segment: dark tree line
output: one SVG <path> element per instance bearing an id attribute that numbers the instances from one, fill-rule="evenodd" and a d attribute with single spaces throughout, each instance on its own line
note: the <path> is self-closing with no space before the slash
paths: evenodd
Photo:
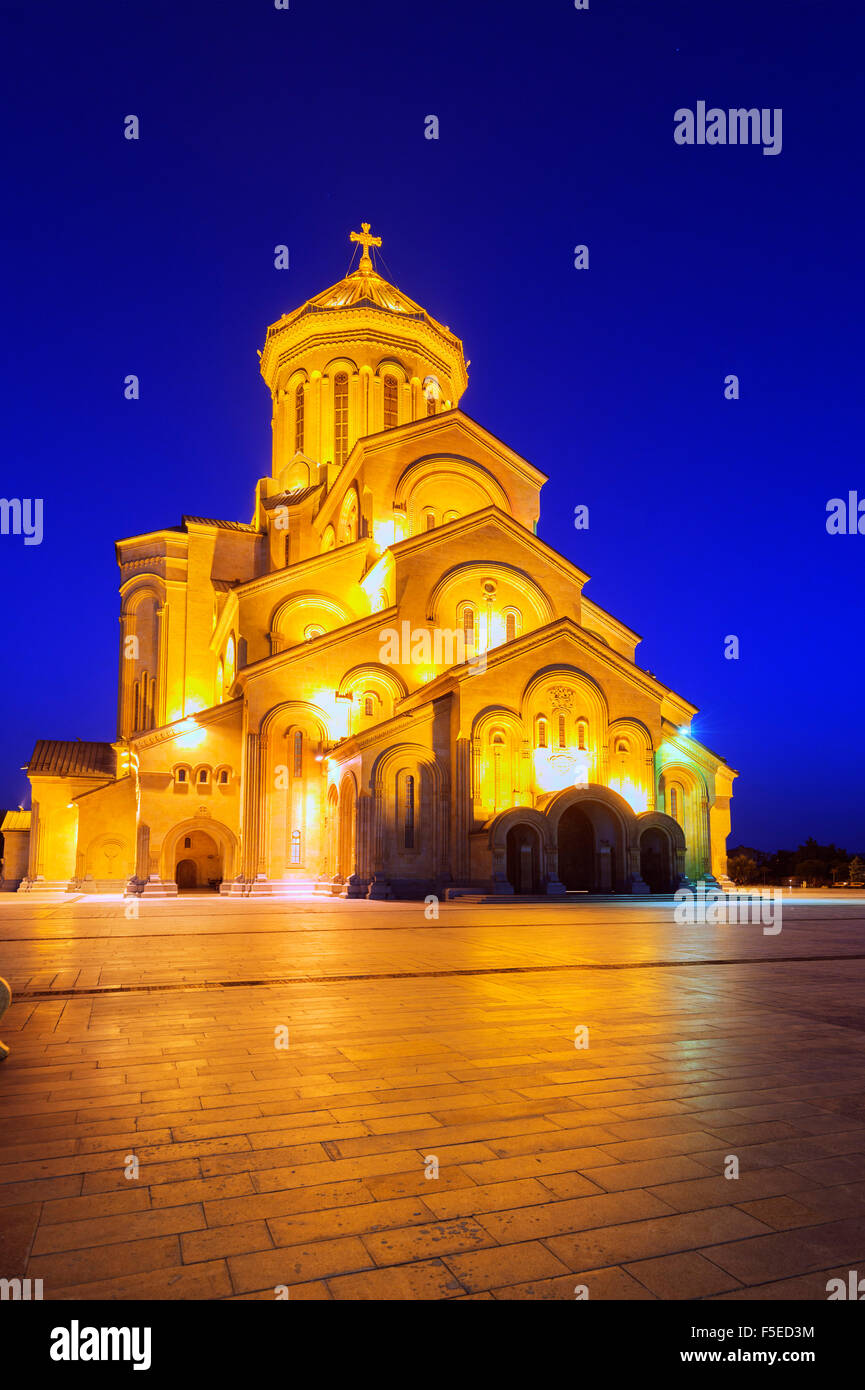
<path id="1" fill-rule="evenodd" d="M 742 844 L 728 852 L 728 874 L 736 884 L 784 885 L 791 879 L 796 883 L 806 882 L 810 886 L 850 886 L 865 887 L 865 854 L 848 854 L 846 850 L 833 845 L 821 845 L 812 836 L 795 850 L 779 850 L 772 854 Z"/>

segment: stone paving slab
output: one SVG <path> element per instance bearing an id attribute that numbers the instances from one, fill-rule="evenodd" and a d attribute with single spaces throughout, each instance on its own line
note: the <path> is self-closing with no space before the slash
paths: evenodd
<path id="1" fill-rule="evenodd" d="M 0 1277 L 41 1277 L 46 1299 L 268 1299 L 280 1285 L 300 1299 L 571 1299 L 580 1284 L 598 1299 L 826 1299 L 826 1281 L 865 1262 L 865 895 L 785 902 L 783 932 L 767 936 L 757 927 L 680 927 L 664 902 L 441 904 L 439 920 L 426 920 L 422 904 L 249 901 L 196 897 L 144 904 L 130 922 L 119 899 L 0 900 L 0 971 L 12 984 L 14 1002 L 2 1025 L 13 1052 L 0 1069 Z M 574 1047 L 580 1028 L 588 1028 L 589 1047 Z"/>

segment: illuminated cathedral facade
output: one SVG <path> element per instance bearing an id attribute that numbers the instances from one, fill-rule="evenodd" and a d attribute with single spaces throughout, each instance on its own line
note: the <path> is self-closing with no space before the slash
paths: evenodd
<path id="1" fill-rule="evenodd" d="M 380 243 L 363 224 L 356 269 L 268 328 L 259 364 L 272 399 L 272 468 L 257 484 L 249 522 L 183 516 L 182 524 L 124 539 L 116 546 L 120 575 L 119 694 L 116 739 L 103 743 L 41 740 L 29 760 L 33 811 L 10 813 L 3 887 L 32 892 L 82 891 L 164 896 L 186 891 L 295 896 L 315 892 L 371 899 L 497 894 L 668 893 L 687 881 L 725 878 L 733 770 L 690 734 L 695 707 L 635 663 L 638 635 L 586 596 L 587 575 L 537 536 L 543 474 L 460 409 L 468 374 L 460 339 L 379 274 L 370 250 Z"/>

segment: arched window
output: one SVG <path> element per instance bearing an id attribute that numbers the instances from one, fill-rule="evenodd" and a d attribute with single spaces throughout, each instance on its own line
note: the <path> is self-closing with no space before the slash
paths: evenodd
<path id="1" fill-rule="evenodd" d="M 293 777 L 300 777 L 302 774 L 303 756 L 303 734 L 301 730 L 295 730 L 293 738 Z"/>
<path id="2" fill-rule="evenodd" d="M 558 747 L 563 749 L 566 745 L 566 723 L 564 714 L 559 714 L 557 723 L 558 735 Z"/>
<path id="3" fill-rule="evenodd" d="M 543 716 L 538 716 L 536 723 L 536 742 L 538 748 L 546 749 L 548 745 L 547 719 Z"/>
<path id="4" fill-rule="evenodd" d="M 398 383 L 396 378 L 390 374 L 384 377 L 384 428 L 388 429 L 398 426 Z"/>
<path id="5" fill-rule="evenodd" d="M 178 768 L 176 772 L 176 779 L 177 783 L 182 784 L 186 783 L 187 779 L 187 773 L 185 768 Z"/>
<path id="6" fill-rule="evenodd" d="M 430 531 L 435 528 L 436 523 L 435 520 L 435 514 L 431 511 L 427 511 L 425 514 L 425 530 Z"/>
<path id="7" fill-rule="evenodd" d="M 684 827 L 684 795 L 683 790 L 678 784 L 672 784 L 669 788 L 668 798 L 669 802 L 669 815 Z"/>
<path id="8" fill-rule="evenodd" d="M 578 750 L 585 751 L 587 748 L 587 721 L 580 719 L 577 725 L 577 742 Z"/>
<path id="9" fill-rule="evenodd" d="M 504 760 L 506 740 L 503 732 L 496 730 L 492 734 L 490 739 L 493 764 L 493 789 L 494 803 L 496 810 L 500 809 L 502 804 L 504 791 Z"/>
<path id="10" fill-rule="evenodd" d="M 297 386 L 295 393 L 295 448 L 297 452 L 303 452 L 304 446 L 304 389 L 302 384 Z"/>
<path id="11" fill-rule="evenodd" d="M 372 717 L 374 712 L 372 696 L 366 696 L 364 699 L 364 717 Z"/>
<path id="12" fill-rule="evenodd" d="M 358 499 L 356 490 L 352 487 L 346 494 L 341 508 L 338 526 L 337 541 L 341 545 L 354 543 L 358 538 Z"/>
<path id="13" fill-rule="evenodd" d="M 308 625 L 304 630 L 304 641 L 310 641 L 324 634 L 325 629 L 319 625 Z"/>
<path id="14" fill-rule="evenodd" d="M 229 778 L 229 774 L 228 770 L 224 769 L 220 771 L 219 778 L 219 782 L 222 786 L 228 784 Z"/>
<path id="15" fill-rule="evenodd" d="M 184 848 L 191 848 L 191 837 L 188 836 L 184 838 Z"/>
<path id="16" fill-rule="evenodd" d="M 222 704 L 224 696 L 224 664 L 222 659 L 220 658 L 217 665 L 216 686 L 216 704 Z"/>
<path id="17" fill-rule="evenodd" d="M 453 509 L 445 512 L 443 516 L 443 524 L 446 524 L 459 518 L 460 513 L 457 510 Z"/>
<path id="18" fill-rule="evenodd" d="M 506 616 L 506 641 L 510 642 L 514 640 L 516 636 L 516 631 L 517 627 L 515 614 L 509 612 Z"/>
<path id="19" fill-rule="evenodd" d="M 139 681 L 135 681 L 133 688 L 133 732 L 138 732 L 140 729 L 140 688 Z"/>
<path id="20" fill-rule="evenodd" d="M 334 399 L 334 462 L 341 466 L 345 461 L 348 449 L 348 373 L 339 371 L 334 377 L 333 385 Z"/>
<path id="21" fill-rule="evenodd" d="M 236 645 L 233 634 L 229 636 L 226 646 L 224 662 L 224 686 L 230 695 L 235 676 Z"/>
<path id="22" fill-rule="evenodd" d="M 626 740 L 621 739 L 616 742 L 616 752 L 620 754 L 627 755 L 629 751 L 629 746 Z"/>
<path id="23" fill-rule="evenodd" d="M 463 609 L 462 616 L 462 623 L 466 648 L 473 651 L 475 639 L 475 612 L 472 605 L 466 604 Z"/>
<path id="24" fill-rule="evenodd" d="M 298 866 L 301 862 L 301 833 L 299 829 L 294 829 L 291 834 L 290 847 L 290 863 Z"/>
<path id="25" fill-rule="evenodd" d="M 413 775 L 408 775 L 405 779 L 404 818 L 404 847 L 408 849 L 414 848 L 415 816 L 415 779 Z"/>
<path id="26" fill-rule="evenodd" d="M 198 775 L 198 782 L 201 784 L 207 784 L 209 779 L 208 774 L 208 770 L 205 768 L 200 768 Z"/>

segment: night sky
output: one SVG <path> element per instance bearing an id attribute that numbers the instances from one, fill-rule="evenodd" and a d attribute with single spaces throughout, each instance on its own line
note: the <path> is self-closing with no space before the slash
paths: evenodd
<path id="1" fill-rule="evenodd" d="M 22 767 L 36 738 L 114 739 L 119 621 L 114 539 L 179 522 L 182 513 L 250 520 L 255 479 L 270 472 L 270 402 L 255 357 L 268 324 L 344 275 L 352 253 L 347 234 L 366 219 L 383 239 L 381 271 L 461 336 L 472 364 L 463 409 L 546 473 L 539 535 L 593 577 L 586 594 L 644 636 L 636 660 L 701 708 L 692 732 L 736 768 L 732 839 L 772 850 L 812 836 L 863 849 L 863 536 L 828 536 L 826 502 L 865 488 L 863 460 L 862 9 L 849 3 L 693 3 L 541 0 L 541 4 L 308 0 L 161 4 L 4 6 L 4 282 L 2 495 L 44 498 L 44 543 L 0 536 L 3 666 L 0 694 L 0 806 L 30 805 Z M 783 150 L 675 144 L 673 112 L 701 101 L 717 107 L 783 108 Z M 141 377 L 141 400 L 123 400 L 126 374 Z M 590 506 L 590 530 L 573 529 L 574 506 Z M 724 377 L 739 375 L 741 399 L 724 400 Z M 126 115 L 140 117 L 140 141 L 123 139 Z M 274 269 L 276 244 L 290 246 L 290 270 Z M 575 245 L 589 245 L 590 270 L 574 269 Z M 740 637 L 740 660 L 724 659 L 726 635 Z M 426 115 L 439 116 L 440 140 L 424 139 Z"/>

